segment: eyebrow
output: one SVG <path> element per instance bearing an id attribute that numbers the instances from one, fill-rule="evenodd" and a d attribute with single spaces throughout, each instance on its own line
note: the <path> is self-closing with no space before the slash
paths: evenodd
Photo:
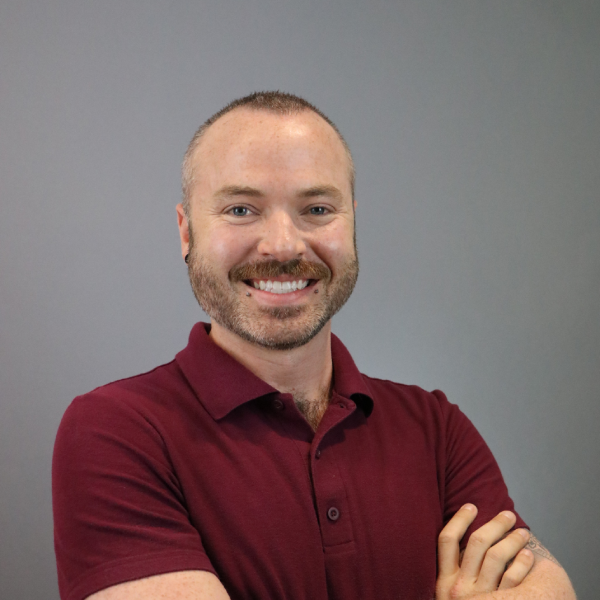
<path id="1" fill-rule="evenodd" d="M 216 192 L 215 196 L 220 198 L 227 197 L 245 196 L 250 197 L 263 197 L 264 193 L 258 189 L 247 186 L 230 185 L 223 187 Z M 334 186 L 328 185 L 316 186 L 301 190 L 298 196 L 302 198 L 310 198 L 324 196 L 328 196 L 337 199 L 342 199 L 343 196 L 340 190 Z"/>
<path id="2" fill-rule="evenodd" d="M 215 194 L 215 196 L 220 197 L 240 196 L 261 197 L 265 195 L 259 190 L 248 186 L 244 186 L 230 185 L 231 186 L 226 186 L 218 190 Z"/>
<path id="3" fill-rule="evenodd" d="M 333 186 L 327 185 L 321 186 L 316 186 L 302 191 L 299 195 L 300 197 L 307 198 L 323 196 L 327 196 L 332 197 L 336 199 L 342 199 L 343 195 L 339 189 Z"/>

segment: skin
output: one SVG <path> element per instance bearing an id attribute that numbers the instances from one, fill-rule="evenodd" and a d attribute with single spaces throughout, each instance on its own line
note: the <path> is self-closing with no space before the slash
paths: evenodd
<path id="1" fill-rule="evenodd" d="M 182 257 L 190 253 L 190 230 L 194 241 L 192 265 L 204 260 L 214 283 L 246 318 L 259 321 L 261 333 L 273 340 L 306 330 L 306 323 L 313 320 L 355 256 L 354 239 L 354 211 L 347 160 L 343 146 L 331 127 L 311 111 L 285 116 L 236 108 L 216 122 L 207 132 L 196 154 L 196 181 L 191 199 L 189 220 L 180 204 L 177 208 Z M 436 600 L 479 599 L 555 598 L 570 599 L 575 597 L 566 574 L 537 540 L 522 531 L 510 532 L 517 518 L 511 513 L 502 513 L 471 535 L 462 560 L 458 544 L 477 513 L 475 506 L 467 505 L 455 514 L 440 534 L 438 549 L 439 572 Z M 284 393 L 292 394 L 311 422 L 315 429 L 327 405 L 332 381 L 330 319 L 307 343 L 282 351 L 249 341 L 211 318 L 211 336 L 214 342 L 263 380 Z M 204 571 L 185 571 L 158 575 L 113 586 L 90 596 L 88 600 L 226 600 L 230 597 L 216 576 Z M 331 275 L 292 295 L 273 295 L 255 290 L 241 281 L 231 281 L 229 274 L 239 265 L 275 260 L 283 263 L 297 258 L 325 266 Z M 273 308 L 300 307 L 300 317 L 286 319 L 284 324 L 269 313 Z M 280 282 L 291 278 L 284 275 L 277 278 Z"/>
<path id="2" fill-rule="evenodd" d="M 477 515 L 477 508 L 469 503 L 460 509 L 443 529 L 438 538 L 438 578 L 436 586 L 436 600 L 465 600 L 475 597 L 479 600 L 517 600 L 524 599 L 539 600 L 546 599 L 575 600 L 575 594 L 568 576 L 548 550 L 542 546 L 534 535 L 523 529 L 511 530 L 517 519 L 511 511 L 502 512 L 472 534 L 462 556 L 459 550 L 459 544 L 466 531 Z"/>
<path id="3" fill-rule="evenodd" d="M 282 337 L 295 331 L 300 332 L 323 304 L 350 261 L 355 259 L 354 232 L 354 213 L 347 155 L 335 131 L 319 116 L 309 111 L 285 116 L 237 108 L 223 117 L 208 130 L 196 154 L 196 181 L 190 203 L 191 211 L 189 223 L 181 205 L 177 206 L 182 256 L 189 253 L 191 227 L 194 241 L 192 260 L 202 260 L 220 285 L 231 292 L 233 301 L 241 306 L 250 323 L 257 323 L 272 338 Z M 301 400 L 321 402 L 329 392 L 332 374 L 330 337 L 331 329 L 330 321 L 306 344 L 284 351 L 261 346 L 242 338 L 211 318 L 211 336 L 214 342 L 270 385 Z M 229 274 L 236 266 L 259 261 L 288 261 L 299 259 L 325 266 L 331 273 L 331 280 L 320 279 L 308 288 L 292 294 L 276 295 L 250 288 L 243 282 L 230 282 Z M 266 309 L 298 306 L 303 311 L 301 318 L 282 321 L 268 315 Z M 294 277 L 284 275 L 274 278 L 282 282 Z"/>

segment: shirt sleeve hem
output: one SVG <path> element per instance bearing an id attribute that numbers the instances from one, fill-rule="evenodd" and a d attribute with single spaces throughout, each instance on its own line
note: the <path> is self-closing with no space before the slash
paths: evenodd
<path id="1" fill-rule="evenodd" d="M 82 600 L 99 591 L 118 584 L 157 575 L 186 570 L 202 570 L 217 574 L 209 559 L 205 554 L 186 550 L 180 550 L 166 553 L 162 552 L 133 557 L 129 557 L 101 565 L 87 572 L 77 580 L 62 600 Z"/>

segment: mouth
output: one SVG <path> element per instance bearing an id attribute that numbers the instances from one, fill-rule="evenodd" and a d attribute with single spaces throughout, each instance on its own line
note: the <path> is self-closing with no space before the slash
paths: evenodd
<path id="1" fill-rule="evenodd" d="M 244 283 L 248 286 L 261 291 L 276 295 L 282 294 L 288 294 L 302 290 L 308 287 L 314 286 L 319 280 L 317 279 L 288 279 L 274 278 L 272 279 L 254 279 L 244 280 Z"/>

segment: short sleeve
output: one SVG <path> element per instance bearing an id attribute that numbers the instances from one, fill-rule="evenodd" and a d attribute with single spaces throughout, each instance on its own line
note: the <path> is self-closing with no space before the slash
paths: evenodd
<path id="1" fill-rule="evenodd" d="M 443 517 L 445 524 L 465 503 L 471 503 L 478 507 L 477 517 L 466 533 L 461 543 L 461 548 L 465 547 L 471 533 L 504 510 L 509 510 L 515 513 L 517 517 L 515 528 L 528 527 L 515 510 L 499 467 L 490 449 L 472 423 L 459 409 L 456 405 L 449 403 L 442 391 L 437 390 L 432 393 L 438 398 L 444 418 L 444 456 Z"/>
<path id="2" fill-rule="evenodd" d="M 53 459 L 53 502 L 55 545 L 60 593 L 62 600 L 80 600 L 97 591 L 123 582 L 180 570 L 206 570 L 216 573 L 203 548 L 198 531 L 191 525 L 183 495 L 160 434 L 145 417 L 129 405 L 98 391 L 75 399 L 64 415 L 57 434 Z"/>

